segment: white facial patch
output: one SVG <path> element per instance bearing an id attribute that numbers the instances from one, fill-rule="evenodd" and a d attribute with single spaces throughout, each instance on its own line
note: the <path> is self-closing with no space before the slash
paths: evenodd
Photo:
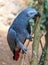
<path id="1" fill-rule="evenodd" d="M 37 12 L 35 9 L 33 9 L 29 11 L 28 10 L 27 15 L 30 17 L 34 17 L 35 14 L 36 16 Z"/>

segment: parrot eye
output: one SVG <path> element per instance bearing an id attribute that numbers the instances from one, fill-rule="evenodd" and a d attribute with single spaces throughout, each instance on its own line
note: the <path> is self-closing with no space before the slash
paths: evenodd
<path id="1" fill-rule="evenodd" d="M 34 13 L 31 12 L 30 14 L 32 15 Z"/>
<path id="2" fill-rule="evenodd" d="M 33 13 L 32 12 L 28 12 L 27 15 L 27 16 L 31 17 L 29 16 L 32 16 Z"/>

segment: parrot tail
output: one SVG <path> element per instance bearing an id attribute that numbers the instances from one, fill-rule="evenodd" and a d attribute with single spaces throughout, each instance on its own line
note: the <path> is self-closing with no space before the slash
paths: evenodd
<path id="1" fill-rule="evenodd" d="M 21 48 L 17 50 L 14 50 L 14 54 L 13 59 L 17 61 L 19 59 L 20 55 Z"/>

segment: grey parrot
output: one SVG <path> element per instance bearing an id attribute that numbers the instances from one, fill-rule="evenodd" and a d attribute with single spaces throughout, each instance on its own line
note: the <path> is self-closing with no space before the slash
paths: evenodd
<path id="1" fill-rule="evenodd" d="M 10 27 L 8 31 L 7 38 L 8 43 L 10 48 L 13 53 L 14 57 L 13 55 L 14 59 L 18 60 L 20 50 L 22 49 L 22 50 L 25 54 L 27 50 L 27 48 L 25 48 L 24 43 L 25 42 L 27 38 L 28 39 L 31 41 L 32 40 L 31 31 L 29 20 L 32 18 L 32 19 L 36 19 L 34 18 L 40 15 L 39 12 L 32 8 L 27 8 L 25 9 L 21 12 L 20 13 L 14 20 Z"/>

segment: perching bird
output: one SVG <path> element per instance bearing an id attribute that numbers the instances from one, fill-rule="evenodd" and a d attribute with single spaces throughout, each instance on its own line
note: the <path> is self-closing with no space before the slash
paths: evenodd
<path id="1" fill-rule="evenodd" d="M 21 12 L 15 19 L 10 27 L 8 31 L 7 38 L 7 40 L 11 50 L 12 51 L 14 56 L 13 56 L 15 60 L 18 60 L 19 58 L 19 53 L 21 50 L 21 48 L 23 52 L 26 53 L 27 49 L 25 48 L 24 43 L 26 39 L 32 40 L 32 36 L 30 35 L 31 31 L 30 24 L 29 25 L 29 21 L 32 17 L 34 20 L 35 16 L 39 16 L 39 12 L 32 8 L 27 8 Z"/>

